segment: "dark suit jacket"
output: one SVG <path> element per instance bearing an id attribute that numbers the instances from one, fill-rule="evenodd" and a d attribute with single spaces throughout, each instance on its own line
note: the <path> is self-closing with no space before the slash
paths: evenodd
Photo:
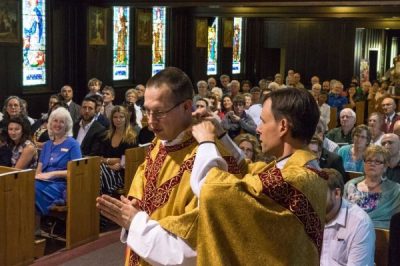
<path id="1" fill-rule="evenodd" d="M 336 170 L 342 174 L 343 180 L 345 184 L 348 180 L 349 180 L 345 171 L 343 164 L 342 158 L 338 155 L 323 148 L 321 156 L 319 162 L 321 168 L 332 168 Z"/>
<path id="2" fill-rule="evenodd" d="M 82 141 L 81 146 L 82 155 L 84 156 L 88 156 L 99 155 L 101 142 L 105 135 L 106 131 L 106 130 L 98 121 L 94 121 L 88 131 L 86 135 Z M 80 127 L 79 122 L 78 122 L 74 124 L 73 131 L 73 136 L 76 140 Z"/>
<path id="3" fill-rule="evenodd" d="M 79 122 L 80 118 L 80 105 L 79 105 L 72 101 L 70 105 L 68 107 L 69 111 L 71 115 L 71 117 L 73 121 L 73 123 L 75 123 Z"/>
<path id="4" fill-rule="evenodd" d="M 110 123 L 110 122 L 107 117 L 102 114 L 101 114 L 97 117 L 97 121 L 107 129 L 109 129 Z"/>
<path id="5" fill-rule="evenodd" d="M 393 129 L 394 125 L 397 120 L 400 120 L 400 116 L 396 113 L 395 114 L 389 126 L 389 128 L 386 122 L 386 117 L 383 119 L 385 119 L 383 124 L 382 127 L 382 131 L 386 133 L 393 133 Z"/>

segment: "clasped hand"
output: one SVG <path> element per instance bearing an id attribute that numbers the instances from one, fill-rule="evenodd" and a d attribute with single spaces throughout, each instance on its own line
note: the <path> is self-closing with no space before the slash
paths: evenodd
<path id="1" fill-rule="evenodd" d="M 102 195 L 96 199 L 96 206 L 100 211 L 102 215 L 116 223 L 127 230 L 129 230 L 130 225 L 134 217 L 139 211 L 138 203 L 136 199 L 130 200 L 122 195 L 120 200 L 116 199 L 107 195 Z"/>

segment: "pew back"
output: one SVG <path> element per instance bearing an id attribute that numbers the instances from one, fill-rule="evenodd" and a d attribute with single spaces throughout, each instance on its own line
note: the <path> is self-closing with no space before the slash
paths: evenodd
<path id="1" fill-rule="evenodd" d="M 34 253 L 34 227 L 35 215 L 34 204 L 35 200 L 34 189 L 34 181 L 35 171 L 31 169 L 22 170 L 6 167 L 0 167 L 0 265 L 28 265 L 33 261 Z"/>
<path id="2" fill-rule="evenodd" d="M 129 190 L 134 176 L 139 166 L 144 162 L 146 149 L 145 147 L 137 147 L 135 148 L 131 148 L 126 150 L 125 153 L 125 166 L 124 187 L 124 191 L 126 195 L 129 193 Z"/>
<path id="3" fill-rule="evenodd" d="M 69 249 L 97 239 L 99 235 L 100 218 L 99 213 L 96 207 L 96 199 L 99 195 L 100 187 L 100 157 L 87 157 L 78 160 L 70 161 L 67 168 L 67 209 L 66 248 Z"/>

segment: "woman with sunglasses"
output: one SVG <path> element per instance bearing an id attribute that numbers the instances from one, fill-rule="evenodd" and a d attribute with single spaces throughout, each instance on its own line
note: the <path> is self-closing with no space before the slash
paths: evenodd
<path id="1" fill-rule="evenodd" d="M 364 154 L 365 161 L 364 176 L 352 179 L 346 183 L 344 190 L 344 198 L 353 203 L 358 205 L 368 213 L 376 228 L 383 228 L 388 229 L 392 215 L 400 211 L 400 184 L 394 182 L 388 179 L 383 177 L 386 169 L 390 160 L 390 153 L 384 148 L 377 145 L 371 145 L 366 150 Z"/>

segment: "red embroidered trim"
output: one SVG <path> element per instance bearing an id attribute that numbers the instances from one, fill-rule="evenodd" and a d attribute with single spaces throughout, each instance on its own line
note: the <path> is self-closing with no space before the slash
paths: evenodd
<path id="1" fill-rule="evenodd" d="M 223 156 L 224 160 L 227 162 L 228 166 L 228 172 L 232 174 L 240 174 L 241 172 L 236 160 L 233 156 Z"/>
<path id="2" fill-rule="evenodd" d="M 191 171 L 194 163 L 195 155 L 183 162 L 177 174 L 173 177 L 157 187 L 157 179 L 168 152 L 172 152 L 180 150 L 189 146 L 195 142 L 194 137 L 180 144 L 172 146 L 164 146 L 160 144 L 159 151 L 153 163 L 151 156 L 151 152 L 155 146 L 154 142 L 151 144 L 146 155 L 146 160 L 147 162 L 145 170 L 146 185 L 144 189 L 144 195 L 142 200 L 138 200 L 139 208 L 143 211 L 150 215 L 158 208 L 165 204 L 169 199 L 170 194 L 174 187 L 179 184 L 185 171 Z M 139 265 L 140 257 L 132 250 L 130 250 L 129 261 L 129 266 L 134 266 Z"/>
<path id="3" fill-rule="evenodd" d="M 278 168 L 274 167 L 258 175 L 263 185 L 263 193 L 265 194 L 283 207 L 289 210 L 302 222 L 306 233 L 314 243 L 320 255 L 321 252 L 323 237 L 323 227 L 318 215 L 305 195 L 283 179 L 281 171 Z"/>

